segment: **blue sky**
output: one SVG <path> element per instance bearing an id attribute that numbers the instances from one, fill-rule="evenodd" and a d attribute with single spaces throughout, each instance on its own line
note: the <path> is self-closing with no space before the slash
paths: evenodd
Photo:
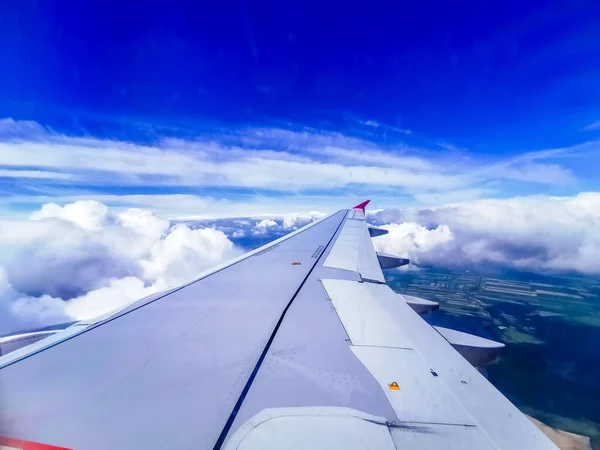
<path id="1" fill-rule="evenodd" d="M 0 5 L 0 248 L 0 304 L 21 318 L 44 310 L 46 302 L 73 319 L 97 312 L 96 306 L 131 300 L 184 281 L 201 270 L 238 255 L 250 240 L 270 240 L 322 215 L 372 198 L 370 213 L 391 232 L 379 241 L 379 250 L 410 258 L 415 264 L 496 265 L 533 270 L 599 274 L 600 159 L 600 4 L 591 1 L 406 3 L 396 2 L 106 2 L 5 2 Z M 215 225 L 196 229 L 183 224 Z"/>
<path id="2" fill-rule="evenodd" d="M 344 2 L 31 2 L 7 2 L 0 7 L 0 117 L 6 118 L 0 126 L 0 194 L 0 214 L 25 213 L 45 202 L 92 198 L 111 204 L 149 206 L 172 216 L 201 214 L 217 215 L 266 212 L 337 208 L 340 197 L 348 201 L 375 196 L 375 207 L 443 203 L 477 198 L 540 194 L 568 195 L 599 189 L 596 173 L 600 157 L 600 8 L 596 2 L 459 2 L 431 4 Z M 180 175 L 192 166 L 204 176 Z M 179 195 L 180 208 L 172 209 L 173 195 Z"/>

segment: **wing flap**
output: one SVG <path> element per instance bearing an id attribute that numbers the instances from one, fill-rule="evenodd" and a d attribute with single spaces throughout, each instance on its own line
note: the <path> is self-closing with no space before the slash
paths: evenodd
<path id="1" fill-rule="evenodd" d="M 390 340 L 387 347 L 380 346 L 381 338 L 360 342 L 367 347 L 351 346 L 352 350 L 377 380 L 394 408 L 400 422 L 425 422 L 442 424 L 475 425 L 487 435 L 496 446 L 507 449 L 520 448 L 555 449 L 554 445 L 515 407 L 499 392 L 435 330 L 418 316 L 413 309 L 386 285 L 377 283 L 366 283 L 344 280 L 321 280 L 334 305 L 357 296 L 377 310 L 377 314 L 364 314 L 362 328 L 369 329 L 379 323 L 366 323 L 372 320 L 380 321 L 382 313 L 390 316 L 383 323 L 394 323 L 411 342 L 409 350 L 396 347 L 396 343 Z M 398 382 L 399 390 L 389 389 L 392 382 Z M 402 396 L 402 383 L 406 383 L 407 395 Z M 392 332 L 382 331 L 384 335 L 393 336 Z M 344 323 L 344 313 L 339 318 Z"/>
<path id="2" fill-rule="evenodd" d="M 388 347 L 352 346 L 351 350 L 371 373 L 378 382 L 386 395 L 401 423 L 429 423 L 463 425 L 476 425 L 466 410 L 454 397 L 447 387 L 416 351 L 409 349 L 392 348 Z"/>
<path id="3" fill-rule="evenodd" d="M 365 293 L 367 284 L 363 283 L 356 285 L 343 280 L 334 280 L 329 279 L 321 281 L 353 345 L 392 347 L 410 349 L 414 348 L 412 341 L 407 337 L 382 307 Z"/>

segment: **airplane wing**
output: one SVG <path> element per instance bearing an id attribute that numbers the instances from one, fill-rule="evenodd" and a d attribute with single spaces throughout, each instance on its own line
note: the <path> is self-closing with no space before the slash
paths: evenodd
<path id="1" fill-rule="evenodd" d="M 493 358 L 502 344 L 426 324 L 417 313 L 436 309 L 437 303 L 394 293 L 385 283 L 381 268 L 403 265 L 409 261 L 375 252 L 371 238 L 386 231 L 369 228 L 365 220 L 364 203 L 352 209 L 343 210 L 204 274 L 189 284 L 143 299 L 117 313 L 95 322 L 79 323 L 0 357 L 0 437 L 0 449 L 134 449 L 369 449 L 557 449 L 535 426 L 472 366 Z"/>

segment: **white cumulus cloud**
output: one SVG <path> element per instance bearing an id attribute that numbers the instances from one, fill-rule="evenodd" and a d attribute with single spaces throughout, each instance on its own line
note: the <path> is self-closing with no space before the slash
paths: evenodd
<path id="1" fill-rule="evenodd" d="M 24 220 L 0 220 L 0 289 L 0 332 L 26 324 L 42 324 L 66 320 L 79 320 L 98 316 L 155 292 L 189 281 L 202 271 L 238 255 L 239 251 L 222 231 L 211 228 L 192 229 L 184 224 L 171 225 L 169 221 L 158 217 L 148 210 L 130 209 L 117 214 L 103 204 L 95 201 L 80 201 L 67 205 L 47 204 Z"/>
<path id="2" fill-rule="evenodd" d="M 375 239 L 375 245 L 380 250 L 412 258 L 415 262 L 424 264 L 461 265 L 492 263 L 508 267 L 537 270 L 574 271 L 587 274 L 596 274 L 600 273 L 600 213 L 600 193 L 591 192 L 569 197 L 532 196 L 507 199 L 479 200 L 431 209 L 384 210 L 372 216 L 376 222 L 390 230 L 389 234 Z"/>
<path id="3" fill-rule="evenodd" d="M 51 218 L 62 219 L 74 223 L 87 230 L 98 230 L 105 224 L 108 218 L 108 207 L 96 201 L 85 200 L 63 206 L 53 203 L 44 204 L 40 210 L 31 214 L 31 219 L 36 220 Z"/>
<path id="4" fill-rule="evenodd" d="M 307 214 L 288 214 L 283 216 L 283 220 L 282 225 L 285 230 L 292 230 L 300 228 L 315 220 L 319 219 L 325 216 L 326 214 L 316 211 L 312 211 Z"/>
<path id="5" fill-rule="evenodd" d="M 256 223 L 256 228 L 264 228 L 262 229 L 273 227 L 279 226 L 278 225 L 274 220 L 268 219 L 264 219 Z"/>
<path id="6" fill-rule="evenodd" d="M 270 229 L 274 229 L 279 227 L 279 224 L 273 220 L 266 218 L 268 219 L 263 219 L 257 222 L 252 232 L 253 235 L 265 235 Z"/>
<path id="7" fill-rule="evenodd" d="M 192 279 L 200 270 L 215 266 L 234 253 L 234 245 L 223 232 L 210 228 L 192 230 L 184 224 L 176 224 L 163 239 L 157 240 L 149 250 L 147 257 L 140 261 L 143 271 L 143 279 L 148 280 L 153 280 L 165 287 L 182 283 L 187 280 Z"/>
<path id="8" fill-rule="evenodd" d="M 413 222 L 406 222 L 399 224 L 390 224 L 379 227 L 388 230 L 388 234 L 377 238 L 374 242 L 377 250 L 387 253 L 393 254 L 409 258 L 412 263 L 419 263 L 421 254 L 429 254 L 437 249 L 437 247 L 452 241 L 454 237 L 448 226 L 444 225 L 431 229 Z"/>

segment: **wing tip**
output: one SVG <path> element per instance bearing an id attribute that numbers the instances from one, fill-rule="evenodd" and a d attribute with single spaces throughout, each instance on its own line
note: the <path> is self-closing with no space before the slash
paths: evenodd
<path id="1" fill-rule="evenodd" d="M 367 200 L 353 207 L 353 209 L 361 209 L 364 213 L 365 211 L 365 207 L 369 204 L 370 200 Z"/>

